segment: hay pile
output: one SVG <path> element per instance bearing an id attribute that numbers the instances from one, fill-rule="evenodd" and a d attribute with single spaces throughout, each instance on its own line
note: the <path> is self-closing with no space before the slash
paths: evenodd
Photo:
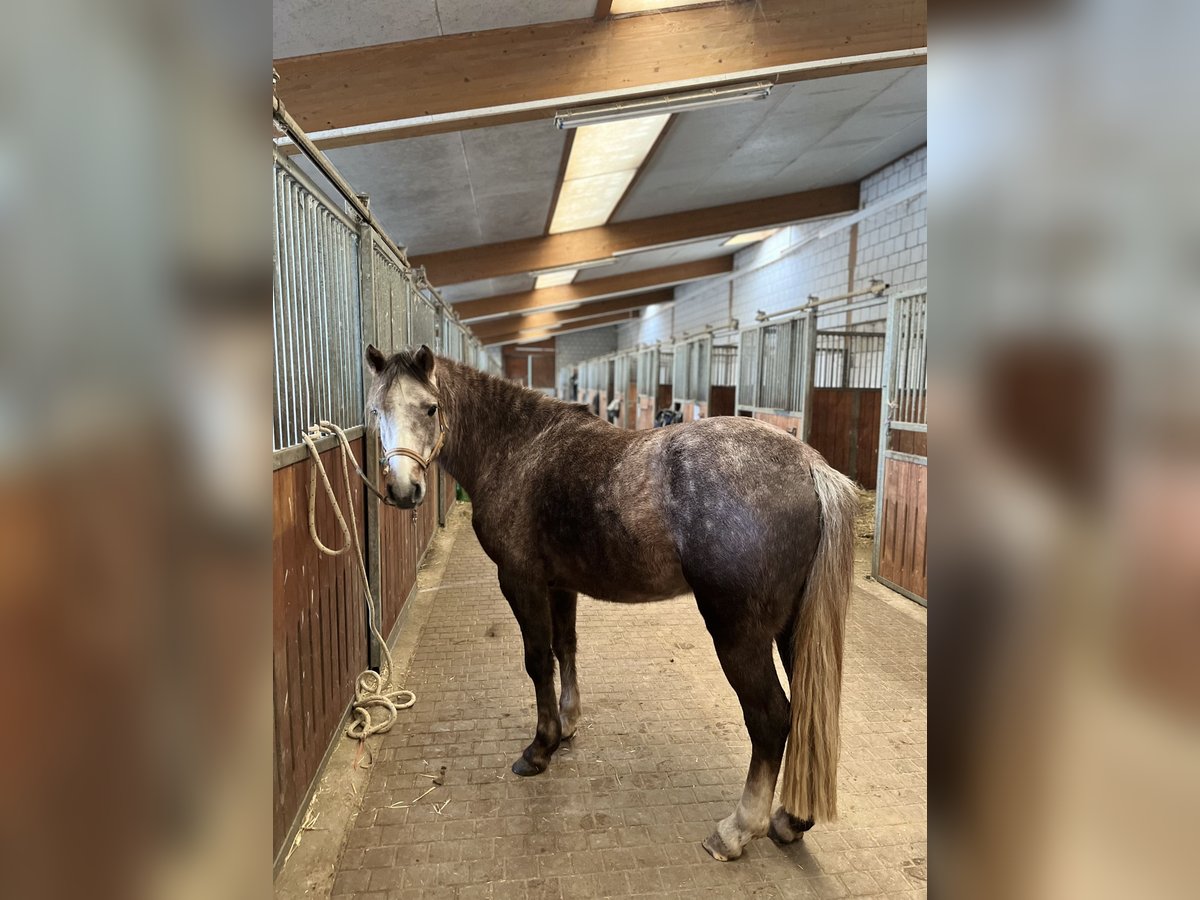
<path id="1" fill-rule="evenodd" d="M 860 506 L 858 515 L 855 521 L 855 532 L 857 541 L 869 542 L 873 541 L 874 535 L 876 507 L 876 492 L 858 488 Z"/>

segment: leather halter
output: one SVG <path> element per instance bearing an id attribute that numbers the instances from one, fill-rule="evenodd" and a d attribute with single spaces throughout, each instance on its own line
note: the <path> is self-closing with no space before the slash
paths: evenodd
<path id="1" fill-rule="evenodd" d="M 422 457 L 413 450 L 405 448 L 397 448 L 385 451 L 380 458 L 380 465 L 383 472 L 387 472 L 389 461 L 393 458 L 401 456 L 407 457 L 413 460 L 425 471 L 438 455 L 443 447 L 447 431 L 442 407 L 440 402 L 437 407 L 437 412 L 439 431 L 437 439 L 428 456 Z"/>

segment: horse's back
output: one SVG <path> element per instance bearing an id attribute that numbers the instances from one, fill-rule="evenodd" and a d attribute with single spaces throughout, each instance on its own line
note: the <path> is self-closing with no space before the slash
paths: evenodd
<path id="1" fill-rule="evenodd" d="M 630 432 L 598 421 L 573 423 L 543 437 L 507 478 L 504 489 L 488 503 L 486 550 L 500 563 L 545 577 L 550 583 L 603 599 L 634 602 L 672 597 L 704 584 L 724 592 L 755 591 L 783 579 L 782 590 L 800 589 L 790 582 L 798 565 L 806 572 L 819 536 L 819 513 L 810 470 L 816 452 L 785 432 L 745 418 L 719 417 L 658 429 Z"/>

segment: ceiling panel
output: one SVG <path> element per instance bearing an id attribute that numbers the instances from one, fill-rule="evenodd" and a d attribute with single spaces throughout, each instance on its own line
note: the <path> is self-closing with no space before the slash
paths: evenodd
<path id="1" fill-rule="evenodd" d="M 274 0 L 273 30 L 274 38 L 273 57 L 279 58 L 419 39 L 454 33 L 536 24 L 552 21 L 591 17 L 596 0 L 404 0 Z"/>
<path id="2" fill-rule="evenodd" d="M 516 124 L 459 133 L 443 134 L 329 150 L 328 157 L 355 189 L 371 196 L 371 208 L 387 232 L 414 255 L 543 234 L 566 135 L 547 121 Z"/>
<path id="3" fill-rule="evenodd" d="M 448 285 L 438 290 L 447 302 L 454 303 L 494 296 L 532 290 L 535 278 L 525 275 L 517 275 Z"/>
<path id="4" fill-rule="evenodd" d="M 447 34 L 535 24 L 574 19 L 591 18 L 596 8 L 596 0 L 486 0 L 438 0 L 443 33 Z"/>
<path id="5" fill-rule="evenodd" d="M 621 221 L 801 191 L 857 179 L 925 142 L 926 70 L 924 66 L 820 79 L 777 87 L 767 100 L 681 114 L 614 219 Z"/>
<path id="6" fill-rule="evenodd" d="M 621 221 L 756 199 L 856 180 L 925 142 L 925 67 L 828 78 L 778 87 L 767 100 L 680 114 L 614 220 Z M 548 217 L 566 136 L 547 120 L 330 150 L 329 157 L 355 188 L 370 195 L 372 208 L 387 232 L 416 255 L 542 235 Z M 721 239 L 622 256 L 615 265 L 580 271 L 577 282 L 729 254 Z M 447 287 L 445 297 L 454 302 L 531 289 L 532 278 L 516 276 Z M 443 25 L 453 4 L 440 0 Z M 537 3 L 523 6 L 530 16 Z M 460 5 L 465 18 L 470 4 Z"/>

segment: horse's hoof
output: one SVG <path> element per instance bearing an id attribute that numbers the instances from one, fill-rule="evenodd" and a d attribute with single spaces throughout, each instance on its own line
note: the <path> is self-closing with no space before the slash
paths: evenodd
<path id="1" fill-rule="evenodd" d="M 544 763 L 540 765 L 530 761 L 523 756 L 513 763 L 511 769 L 516 775 L 524 777 L 530 777 L 540 774 L 545 771 L 548 766 Z"/>
<path id="2" fill-rule="evenodd" d="M 738 858 L 741 854 L 740 850 L 735 852 L 730 849 L 717 831 L 714 831 L 709 837 L 702 842 L 702 846 L 714 859 L 724 862 L 730 861 Z"/>
<path id="3" fill-rule="evenodd" d="M 772 816 L 768 833 L 771 839 L 778 844 L 789 844 L 802 837 L 804 832 L 812 828 L 814 823 L 812 819 L 801 820 L 779 807 Z"/>

